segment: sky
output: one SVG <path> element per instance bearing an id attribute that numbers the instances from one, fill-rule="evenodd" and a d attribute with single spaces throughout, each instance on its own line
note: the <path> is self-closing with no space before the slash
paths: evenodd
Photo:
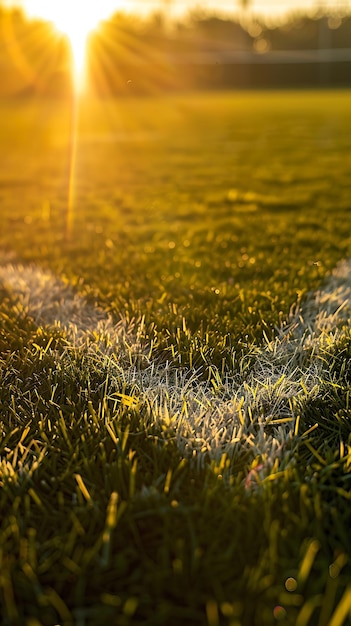
<path id="1" fill-rule="evenodd" d="M 177 14 L 186 12 L 197 7 L 206 8 L 216 11 L 220 11 L 232 15 L 237 14 L 240 4 L 240 0 L 197 0 L 97 0 L 52 0 L 5 0 L 4 4 L 19 4 L 32 16 L 40 16 L 50 18 L 57 13 L 57 6 L 64 7 L 72 9 L 82 7 L 83 13 L 89 11 L 95 16 L 98 14 L 100 19 L 104 19 L 119 9 L 134 12 L 145 13 L 162 7 L 168 6 L 172 12 Z M 325 6 L 330 8 L 351 5 L 351 0 L 249 0 L 249 4 L 253 13 L 263 15 L 267 17 L 277 17 L 296 10 L 311 10 L 319 6 Z"/>

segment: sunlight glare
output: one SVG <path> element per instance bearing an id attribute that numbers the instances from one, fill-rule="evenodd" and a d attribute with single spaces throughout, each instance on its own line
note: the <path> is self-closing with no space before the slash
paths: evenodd
<path id="1" fill-rule="evenodd" d="M 109 17 L 115 10 L 119 3 L 114 0 L 101 0 L 98 2 L 89 2 L 82 0 L 65 0 L 48 2 L 47 0 L 27 0 L 26 5 L 26 9 L 28 13 L 51 21 L 57 29 L 68 36 L 71 45 L 74 63 L 75 80 L 79 82 L 83 78 L 86 56 L 86 47 L 88 35 L 98 27 L 99 22 Z"/>

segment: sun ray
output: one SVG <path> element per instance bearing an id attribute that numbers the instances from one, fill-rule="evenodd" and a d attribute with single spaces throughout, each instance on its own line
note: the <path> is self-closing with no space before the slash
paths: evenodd
<path id="1" fill-rule="evenodd" d="M 56 30 L 65 35 L 69 39 L 71 54 L 71 74 L 73 87 L 71 111 L 70 147 L 68 167 L 67 195 L 65 217 L 65 228 L 66 240 L 70 239 L 73 225 L 74 211 L 74 202 L 78 141 L 79 98 L 85 87 L 85 75 L 89 34 L 97 29 L 100 22 L 111 14 L 115 8 L 115 3 L 111 0 L 101 0 L 97 3 L 75 0 L 75 2 L 64 0 L 49 3 L 45 0 L 27 0 L 26 7 L 29 15 L 36 16 L 52 22 Z"/>
<path id="2" fill-rule="evenodd" d="M 150 41 L 143 41 L 143 37 L 136 36 L 133 28 L 129 30 L 128 25 L 118 13 L 114 18 L 102 25 L 101 29 L 92 37 L 87 70 L 90 86 L 98 95 L 156 93 L 162 89 L 173 88 L 179 85 L 179 77 L 175 68 L 168 60 L 166 55 L 162 55 L 154 49 Z M 186 80 L 186 76 L 182 76 L 182 80 Z"/>
<path id="3" fill-rule="evenodd" d="M 81 0 L 75 0 L 75 2 L 64 0 L 49 3 L 47 0 L 27 0 L 26 5 L 27 13 L 32 16 L 38 16 L 52 22 L 57 30 L 65 34 L 69 38 L 72 55 L 72 75 L 75 82 L 75 86 L 78 91 L 81 89 L 84 83 L 84 77 L 87 49 L 87 43 L 90 33 L 98 28 L 101 21 L 109 17 L 115 10 L 116 2 L 112 0 L 100 0 L 100 2 L 88 2 Z"/>
<path id="4" fill-rule="evenodd" d="M 68 177 L 67 186 L 67 198 L 65 222 L 65 237 L 68 241 L 71 237 L 74 206 L 75 180 L 76 174 L 77 151 L 78 135 L 78 101 L 76 93 L 74 91 L 71 112 L 70 146 L 69 149 Z"/>

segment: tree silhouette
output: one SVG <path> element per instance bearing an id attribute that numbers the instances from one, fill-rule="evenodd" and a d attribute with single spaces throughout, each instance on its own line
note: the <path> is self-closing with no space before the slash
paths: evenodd
<path id="1" fill-rule="evenodd" d="M 242 13 L 246 13 L 247 12 L 251 2 L 251 0 L 237 0 L 237 2 L 240 8 Z"/>
<path id="2" fill-rule="evenodd" d="M 241 25 L 246 29 L 250 20 L 249 15 L 249 9 L 251 2 L 251 0 L 237 0 L 237 3 L 239 7 L 240 11 L 240 21 Z"/>

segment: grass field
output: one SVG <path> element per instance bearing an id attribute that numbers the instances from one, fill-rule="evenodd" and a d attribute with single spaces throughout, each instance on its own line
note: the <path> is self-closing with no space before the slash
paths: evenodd
<path id="1" fill-rule="evenodd" d="M 156 98 L 83 101 L 75 112 L 67 100 L 9 100 L 0 102 L 0 295 L 0 588 L 3 626 L 167 625 L 266 626 L 279 622 L 293 626 L 340 626 L 351 622 L 350 388 L 351 208 L 350 190 L 351 92 L 318 92 L 192 94 Z"/>

